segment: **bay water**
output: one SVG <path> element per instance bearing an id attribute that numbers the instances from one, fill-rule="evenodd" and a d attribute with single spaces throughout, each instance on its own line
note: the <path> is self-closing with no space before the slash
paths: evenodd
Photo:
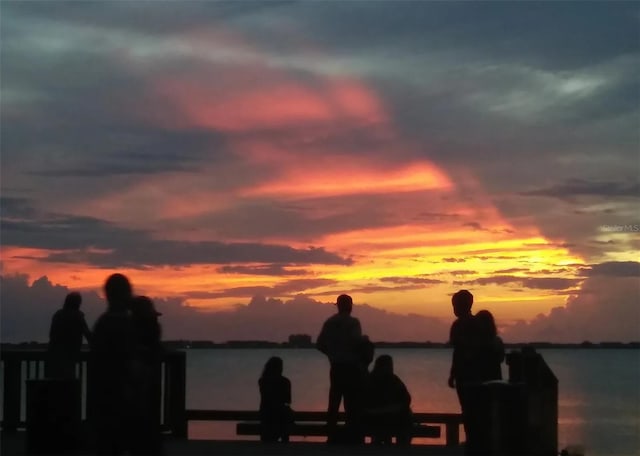
<path id="1" fill-rule="evenodd" d="M 538 350 L 559 380 L 559 449 L 572 445 L 583 446 L 587 456 L 640 455 L 640 351 L 631 349 L 541 349 Z M 326 411 L 329 386 L 329 366 L 325 356 L 313 349 L 266 348 L 262 349 L 200 349 L 187 351 L 187 409 L 220 409 L 257 410 L 259 403 L 258 379 L 265 363 L 270 356 L 280 356 L 284 362 L 284 373 L 292 382 L 292 406 L 293 410 Z M 387 354 L 393 357 L 396 374 L 404 381 L 412 396 L 412 409 L 416 412 L 459 412 L 457 395 L 446 385 L 451 357 L 451 349 L 396 349 L 376 349 L 376 355 Z M 189 432 L 191 438 L 236 438 L 233 423 L 191 422 Z M 503 378 L 507 379 L 507 368 L 503 365 Z"/>

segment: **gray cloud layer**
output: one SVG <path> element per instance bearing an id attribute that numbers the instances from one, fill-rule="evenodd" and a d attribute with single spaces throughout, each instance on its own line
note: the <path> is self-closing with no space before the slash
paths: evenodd
<path id="1" fill-rule="evenodd" d="M 594 276 L 587 279 L 580 292 L 570 298 L 566 307 L 558 307 L 530 322 L 502 323 L 499 314 L 495 316 L 503 331 L 503 337 L 508 342 L 545 341 L 559 342 L 606 341 L 640 341 L 640 311 L 632 297 L 638 294 L 638 276 L 628 277 L 623 273 L 617 276 Z M 256 296 L 249 303 L 224 312 L 206 312 L 184 306 L 180 299 L 156 298 L 156 307 L 163 313 L 162 321 L 165 339 L 213 340 L 218 341 L 252 339 L 283 341 L 292 333 L 307 333 L 315 338 L 323 321 L 335 311 L 335 307 L 300 295 L 287 301 Z M 66 294 L 71 290 L 65 286 L 53 284 L 44 276 L 30 285 L 26 276 L 2 276 L 0 284 L 0 296 L 2 303 L 1 337 L 3 342 L 15 342 L 29 340 L 46 341 L 51 316 L 61 305 Z M 450 322 L 418 315 L 402 315 L 356 303 L 354 314 L 361 319 L 364 330 L 373 340 L 404 341 L 447 341 Z M 91 325 L 106 305 L 94 290 L 80 290 L 84 298 L 83 309 Z M 267 296 L 274 290 L 253 290 Z"/>

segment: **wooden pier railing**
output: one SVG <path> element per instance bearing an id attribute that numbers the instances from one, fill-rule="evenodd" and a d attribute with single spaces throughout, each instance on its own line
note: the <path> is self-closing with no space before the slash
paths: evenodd
<path id="1" fill-rule="evenodd" d="M 3 371 L 2 412 L 2 430 L 7 431 L 13 431 L 25 427 L 26 405 L 26 381 L 44 379 L 44 365 L 47 355 L 46 349 L 12 349 L 0 351 L 0 359 Z M 161 420 L 164 429 L 177 437 L 187 438 L 186 395 L 186 356 L 184 352 L 178 351 L 167 351 L 163 356 L 160 372 L 162 389 L 161 404 Z M 86 393 L 87 380 L 91 374 L 88 351 L 82 351 L 76 367 L 76 377 L 80 382 L 82 389 L 82 417 L 91 416 L 91 400 Z"/>
<path id="2" fill-rule="evenodd" d="M 161 419 L 164 430 L 177 438 L 188 438 L 188 421 L 226 421 L 237 422 L 241 425 L 259 422 L 259 411 L 225 410 L 186 410 L 186 353 L 181 351 L 169 351 L 164 354 L 160 371 L 162 388 L 161 403 Z M 3 372 L 2 396 L 3 400 L 1 426 L 4 431 L 13 431 L 26 426 L 26 381 L 44 379 L 44 365 L 47 355 L 45 349 L 11 349 L 0 351 L 0 360 Z M 416 423 L 443 426 L 446 444 L 450 446 L 458 445 L 460 441 L 460 427 L 462 423 L 462 415 L 455 413 L 414 413 Z M 79 381 L 82 389 L 81 408 L 83 418 L 91 415 L 92 400 L 87 394 L 87 382 L 91 375 L 91 366 L 89 362 L 89 352 L 83 351 L 80 356 L 76 368 L 76 377 Z M 326 423 L 326 412 L 299 411 L 294 414 L 295 423 Z M 340 413 L 338 420 L 344 420 L 344 414 Z"/>

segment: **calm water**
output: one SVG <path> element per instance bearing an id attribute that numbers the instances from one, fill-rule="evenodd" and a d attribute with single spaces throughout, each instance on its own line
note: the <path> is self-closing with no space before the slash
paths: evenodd
<path id="1" fill-rule="evenodd" d="M 569 444 L 584 445 L 587 456 L 640 455 L 640 353 L 636 350 L 565 350 L 555 349 L 539 350 L 559 380 L 559 437 L 560 449 Z M 325 410 L 328 393 L 328 364 L 325 357 L 315 350 L 277 349 L 243 350 L 218 349 L 214 350 L 189 350 L 187 357 L 187 407 L 202 409 L 257 409 L 259 401 L 257 384 L 264 362 L 271 356 L 280 356 L 284 359 L 285 373 L 292 382 L 293 408 L 299 410 Z M 457 397 L 446 385 L 451 353 L 446 349 L 379 349 L 376 354 L 388 353 L 394 357 L 396 373 L 403 379 L 412 395 L 412 407 L 414 411 L 459 412 Z M 233 438 L 233 424 L 191 423 L 190 438 Z"/>

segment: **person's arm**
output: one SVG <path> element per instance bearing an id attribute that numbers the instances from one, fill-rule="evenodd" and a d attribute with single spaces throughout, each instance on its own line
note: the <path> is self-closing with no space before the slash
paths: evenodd
<path id="1" fill-rule="evenodd" d="M 291 392 L 291 384 L 290 380 L 286 377 L 282 377 L 284 378 L 285 389 L 284 400 L 285 405 L 289 405 L 292 403 Z"/>
<path id="2" fill-rule="evenodd" d="M 355 340 L 359 342 L 362 338 L 362 331 L 360 321 L 356 318 L 354 318 L 355 322 L 354 327 L 354 333 L 353 335 Z"/>
<path id="3" fill-rule="evenodd" d="M 452 359 L 448 381 L 448 386 L 451 388 L 455 388 L 456 384 L 456 368 L 458 360 L 457 339 L 457 326 L 455 320 L 450 329 L 449 344 L 453 346 L 453 352 Z"/>
<path id="4" fill-rule="evenodd" d="M 499 336 L 496 336 L 495 343 L 496 360 L 501 364 L 504 361 L 505 357 L 505 351 L 504 344 L 502 340 Z"/>
<path id="5" fill-rule="evenodd" d="M 49 348 L 55 336 L 54 333 L 55 333 L 56 319 L 56 314 L 54 314 L 51 320 L 49 335 Z"/>
<path id="6" fill-rule="evenodd" d="M 327 335 L 328 330 L 327 329 L 327 322 L 325 322 L 322 327 L 321 331 L 316 340 L 316 348 L 320 351 L 326 355 L 328 354 Z"/>
<path id="7" fill-rule="evenodd" d="M 92 338 L 91 332 L 87 324 L 83 313 L 82 312 L 80 316 L 81 322 L 82 333 L 86 340 L 89 345 L 91 342 L 91 336 Z"/>
<path id="8" fill-rule="evenodd" d="M 403 383 L 401 379 L 397 377 L 399 394 L 399 397 L 403 405 L 404 405 L 408 408 L 410 407 L 411 401 L 411 396 L 407 389 L 405 384 Z"/>

